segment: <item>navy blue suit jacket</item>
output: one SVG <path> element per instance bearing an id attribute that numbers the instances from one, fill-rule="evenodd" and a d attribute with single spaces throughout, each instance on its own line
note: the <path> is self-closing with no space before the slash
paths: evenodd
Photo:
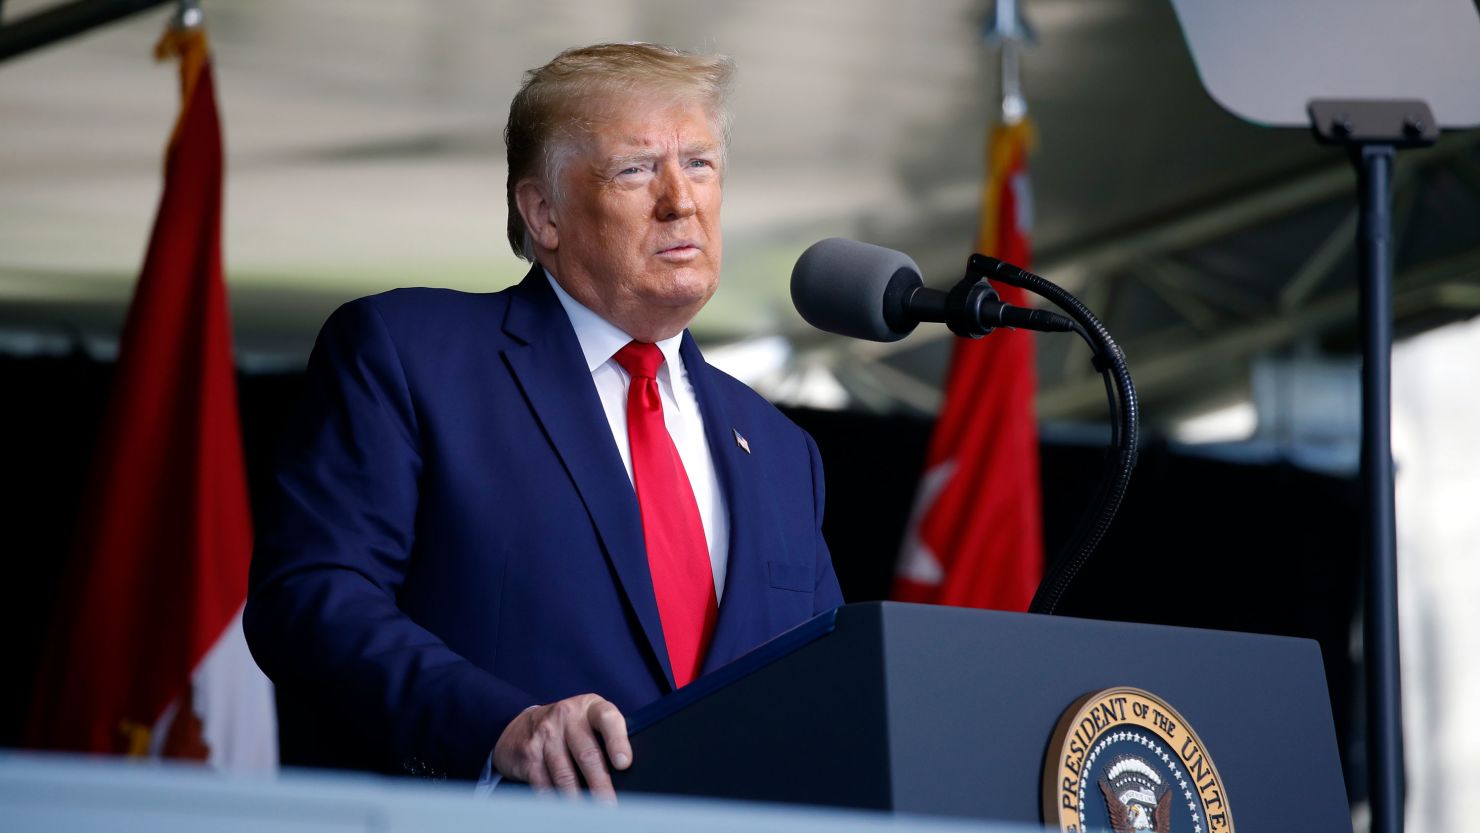
<path id="1" fill-rule="evenodd" d="M 573 329 L 538 267 L 516 287 L 487 295 L 428 289 L 397 290 L 345 304 L 325 324 L 309 363 L 305 404 L 281 451 L 270 497 L 259 519 L 245 627 L 254 657 L 278 686 L 284 761 L 476 779 L 503 728 L 525 707 L 594 690 L 628 713 L 672 690 L 673 684 L 647 563 L 638 506 Z M 782 631 L 843 602 L 821 532 L 824 481 L 812 439 L 747 387 L 706 364 L 687 333 L 680 349 L 693 383 L 731 522 L 728 575 L 705 671 L 720 666 Z"/>

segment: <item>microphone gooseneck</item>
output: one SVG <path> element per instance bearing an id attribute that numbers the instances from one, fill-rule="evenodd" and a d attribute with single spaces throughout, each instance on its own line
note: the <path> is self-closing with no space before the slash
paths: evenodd
<path id="1" fill-rule="evenodd" d="M 1039 276 L 1008 263 L 979 254 L 969 257 L 964 278 L 947 293 L 925 287 L 918 266 L 907 255 L 890 249 L 840 238 L 831 238 L 810 246 L 794 267 L 791 288 L 794 304 L 805 320 L 825 331 L 867 340 L 895 341 L 909 334 L 919 322 L 944 322 L 957 337 L 979 338 L 1002 326 L 1048 332 L 1075 332 L 1092 348 L 1094 365 L 1104 377 L 1111 416 L 1111 450 L 1100 484 L 1063 552 L 1050 562 L 1028 611 L 1055 614 L 1072 582 L 1108 531 L 1123 498 L 1137 457 L 1139 401 L 1121 350 L 1102 323 L 1073 295 Z M 1059 307 L 1065 314 L 1003 304 L 988 278 L 1033 292 Z"/>
<path id="2" fill-rule="evenodd" d="M 1065 290 L 1037 275 L 1005 262 L 978 254 L 970 258 L 976 268 L 1004 283 L 1034 292 L 1065 310 L 1076 321 L 1074 330 L 1089 345 L 1094 355 L 1094 365 L 1104 377 L 1112 420 L 1111 454 L 1107 455 L 1102 476 L 1091 502 L 1059 556 L 1050 562 L 1029 606 L 1029 612 L 1049 614 L 1055 613 L 1073 582 L 1096 549 L 1111 525 L 1123 499 L 1138 456 L 1139 428 L 1139 400 L 1122 351 L 1105 327 L 1083 303 Z"/>

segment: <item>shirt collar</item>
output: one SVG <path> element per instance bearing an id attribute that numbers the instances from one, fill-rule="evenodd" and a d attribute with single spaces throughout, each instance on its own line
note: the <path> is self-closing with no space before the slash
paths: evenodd
<path id="1" fill-rule="evenodd" d="M 543 269 L 545 275 L 571 322 L 590 372 L 594 372 L 611 360 L 617 351 L 633 340 L 629 334 L 583 305 L 567 292 L 548 270 Z M 682 368 L 680 349 L 683 334 L 681 333 L 655 343 L 666 358 L 664 364 L 659 370 L 659 377 L 668 372 L 668 384 L 673 387 L 676 379 L 672 374 L 672 368 Z"/>

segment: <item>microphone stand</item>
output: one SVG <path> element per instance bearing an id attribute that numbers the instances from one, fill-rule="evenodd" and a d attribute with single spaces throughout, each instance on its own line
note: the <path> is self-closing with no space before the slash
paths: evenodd
<path id="1" fill-rule="evenodd" d="M 1365 596 L 1363 632 L 1371 828 L 1382 833 L 1400 833 L 1404 825 L 1404 785 L 1393 458 L 1391 452 L 1391 353 L 1393 329 L 1392 293 L 1393 253 L 1391 231 L 1392 176 L 1397 150 L 1434 144 L 1440 128 L 1426 102 L 1419 100 L 1314 100 L 1307 105 L 1311 126 L 1318 142 L 1347 148 L 1358 176 L 1359 223 L 1357 245 L 1360 280 L 1359 313 L 1362 331 L 1362 418 L 1360 470 L 1364 490 Z"/>
<path id="2" fill-rule="evenodd" d="M 1100 482 L 1065 548 L 1049 565 L 1029 607 L 1031 613 L 1055 614 L 1064 594 L 1109 529 L 1122 501 L 1138 456 L 1139 401 L 1122 351 L 1104 326 L 1085 305 L 1067 291 L 1040 276 L 991 257 L 974 253 L 968 260 L 965 277 L 947 294 L 916 288 L 904 299 L 903 314 L 916 321 L 944 322 L 955 335 L 977 339 L 999 326 L 1014 326 L 1043 331 L 1073 330 L 1091 347 L 1093 364 L 1105 380 L 1112 430 L 1111 442 Z M 989 278 L 1037 294 L 1061 309 L 1070 320 L 1049 312 L 1006 307 L 988 283 Z"/>

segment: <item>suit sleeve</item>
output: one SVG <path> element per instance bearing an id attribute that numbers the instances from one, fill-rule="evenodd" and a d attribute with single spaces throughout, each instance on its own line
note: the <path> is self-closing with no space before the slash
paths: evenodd
<path id="1" fill-rule="evenodd" d="M 343 306 L 325 325 L 310 359 L 301 419 L 287 434 L 259 523 L 244 624 L 254 658 L 281 689 L 320 703 L 352 730 L 383 768 L 477 779 L 502 729 L 534 699 L 456 654 L 441 639 L 409 618 L 396 604 L 415 543 L 421 458 L 415 409 L 398 354 L 382 317 L 369 298 Z"/>
<path id="2" fill-rule="evenodd" d="M 816 529 L 815 544 L 816 560 L 816 583 L 814 589 L 814 615 L 830 610 L 844 603 L 839 584 L 835 574 L 829 550 L 823 535 L 822 527 L 825 501 L 825 485 L 821 457 L 814 440 L 804 431 L 804 436 L 810 460 L 814 502 L 814 514 Z"/>

